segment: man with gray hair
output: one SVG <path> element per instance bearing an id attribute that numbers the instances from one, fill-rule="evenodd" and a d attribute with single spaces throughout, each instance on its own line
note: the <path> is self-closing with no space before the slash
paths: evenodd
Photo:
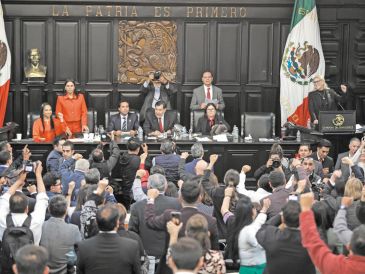
<path id="1" fill-rule="evenodd" d="M 185 171 L 192 174 L 197 175 L 195 172 L 195 167 L 198 162 L 198 161 L 202 160 L 202 159 L 204 155 L 204 149 L 202 144 L 200 143 L 194 143 L 191 148 L 191 155 L 194 159 L 190 162 L 185 164 Z"/>
<path id="2" fill-rule="evenodd" d="M 86 184 L 95 185 L 100 181 L 100 173 L 98 169 L 96 168 L 90 168 L 84 175 Z"/>
<path id="3" fill-rule="evenodd" d="M 72 195 L 71 200 L 71 206 L 75 206 L 76 204 L 76 198 L 79 190 L 81 186 L 81 181 L 85 179 L 85 173 L 89 170 L 90 164 L 88 160 L 84 159 L 80 159 L 75 162 L 75 167 L 74 171 L 70 170 L 66 172 L 61 171 L 62 178 L 61 176 L 62 188 L 62 192 L 65 196 L 68 192 L 68 186 L 71 181 L 75 181 L 75 188 Z M 61 170 L 62 170 L 63 165 L 61 165 Z"/>
<path id="4" fill-rule="evenodd" d="M 167 237 L 165 232 L 150 229 L 146 224 L 145 219 L 145 207 L 147 200 L 145 199 L 135 203 L 131 207 L 131 213 L 129 223 L 129 230 L 139 234 L 142 240 L 146 253 L 149 255 L 150 263 L 149 273 L 155 273 L 155 264 L 158 264 L 160 260 L 165 253 L 165 249 L 167 242 Z M 164 195 L 165 190 L 167 186 L 167 180 L 162 174 L 154 174 L 148 177 L 148 188 L 159 190 L 159 194 L 155 201 L 155 210 L 156 214 L 160 215 L 167 209 L 179 210 L 181 206 L 177 198 L 168 197 Z"/>
<path id="5" fill-rule="evenodd" d="M 175 144 L 170 140 L 165 140 L 161 143 L 160 150 L 162 154 L 160 155 L 155 156 L 153 160 L 153 165 L 158 165 L 164 168 L 166 176 L 167 181 L 170 181 L 176 184 L 179 179 L 178 166 L 179 166 L 180 156 L 175 154 Z"/>
<path id="6" fill-rule="evenodd" d="M 49 252 L 50 256 L 48 262 L 48 266 L 51 273 L 67 274 L 68 259 L 66 254 L 74 252 L 74 245 L 82 240 L 80 232 L 76 225 L 66 223 L 64 219 L 67 212 L 67 199 L 61 195 L 56 195 L 49 201 L 49 210 L 51 218 L 43 224 L 40 245 L 45 247 Z"/>

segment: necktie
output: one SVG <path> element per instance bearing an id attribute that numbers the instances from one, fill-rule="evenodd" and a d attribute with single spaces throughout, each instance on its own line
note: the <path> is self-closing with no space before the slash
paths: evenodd
<path id="1" fill-rule="evenodd" d="M 209 124 L 211 128 L 212 128 L 214 124 L 214 120 L 209 120 Z"/>
<path id="2" fill-rule="evenodd" d="M 127 120 L 125 116 L 123 119 L 122 131 L 124 132 L 127 131 Z"/>
<path id="3" fill-rule="evenodd" d="M 209 86 L 207 89 L 207 97 L 206 95 L 207 99 L 211 100 L 209 99 L 211 99 L 210 88 Z"/>
<path id="4" fill-rule="evenodd" d="M 161 118 L 158 118 L 159 125 L 160 131 L 160 132 L 164 132 L 164 129 Z"/>

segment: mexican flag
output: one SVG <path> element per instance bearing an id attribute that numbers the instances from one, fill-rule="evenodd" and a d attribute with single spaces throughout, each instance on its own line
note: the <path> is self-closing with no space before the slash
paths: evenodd
<path id="1" fill-rule="evenodd" d="M 318 74 L 324 76 L 325 70 L 325 62 L 322 49 L 320 37 L 320 32 L 318 20 L 317 11 L 315 4 L 315 0 L 295 0 L 295 3 L 292 18 L 290 32 L 287 39 L 281 65 L 280 74 L 281 83 L 280 88 L 281 120 L 281 125 L 288 121 L 306 127 L 310 118 L 308 107 L 308 93 L 313 90 L 313 77 Z"/>
<path id="2" fill-rule="evenodd" d="M 3 15 L 3 11 L 2 6 L 0 0 L 0 127 L 2 127 L 4 120 L 5 116 L 9 90 L 10 84 L 11 62 L 11 55 L 6 36 Z"/>

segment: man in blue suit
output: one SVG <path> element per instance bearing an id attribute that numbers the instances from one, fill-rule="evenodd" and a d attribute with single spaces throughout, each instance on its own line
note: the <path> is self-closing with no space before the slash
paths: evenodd
<path id="1" fill-rule="evenodd" d="M 107 130 L 108 132 L 112 132 L 113 131 L 115 136 L 128 135 L 132 136 L 136 135 L 139 125 L 139 119 L 136 113 L 130 113 L 129 110 L 129 102 L 125 100 L 122 99 L 119 104 L 119 113 L 111 116 L 110 119 Z"/>

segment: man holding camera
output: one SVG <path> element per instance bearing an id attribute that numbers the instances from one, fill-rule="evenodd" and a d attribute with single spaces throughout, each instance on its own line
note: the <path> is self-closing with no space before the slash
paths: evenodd
<path id="1" fill-rule="evenodd" d="M 144 103 L 140 111 L 140 121 L 144 121 L 147 110 L 151 108 L 155 109 L 155 104 L 159 101 L 164 101 L 167 105 L 167 109 L 171 109 L 170 99 L 170 95 L 176 92 L 174 88 L 163 75 L 160 71 L 158 71 L 149 74 L 149 78 L 145 81 L 141 88 L 141 92 L 145 95 Z"/>
<path id="2" fill-rule="evenodd" d="M 254 176 L 257 181 L 262 175 L 266 174 L 270 174 L 271 171 L 280 171 L 284 173 L 286 180 L 290 179 L 291 174 L 290 169 L 282 165 L 282 158 L 280 154 L 276 153 L 270 153 L 269 158 L 266 164 L 260 167 L 254 172 Z"/>

